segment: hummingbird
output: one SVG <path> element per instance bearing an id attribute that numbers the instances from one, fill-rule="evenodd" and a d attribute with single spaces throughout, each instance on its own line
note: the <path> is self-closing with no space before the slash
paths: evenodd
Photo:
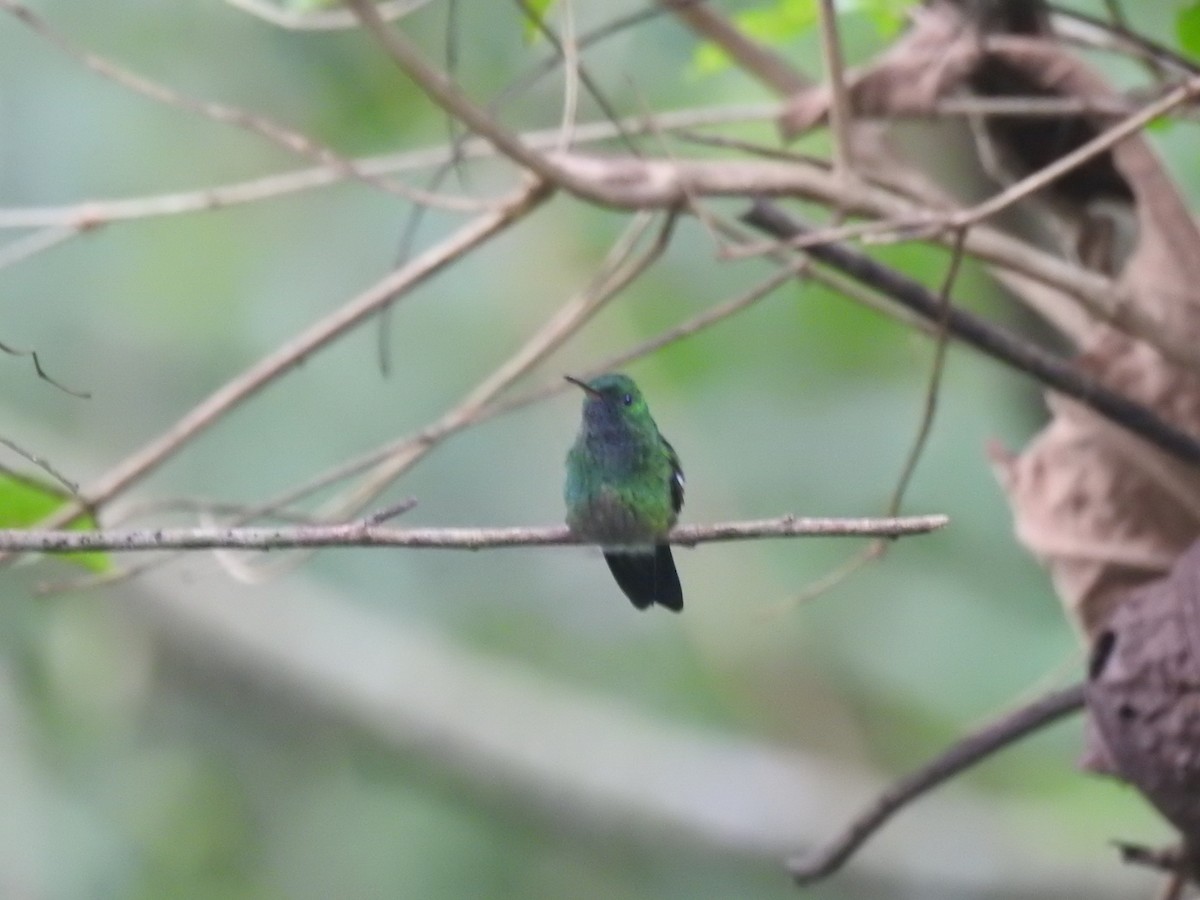
<path id="1" fill-rule="evenodd" d="M 638 609 L 645 609 L 656 603 L 676 612 L 683 608 L 682 590 L 668 543 L 659 543 L 675 523 L 684 498 L 684 477 L 675 449 L 663 438 L 635 381 L 622 374 L 604 374 L 588 382 L 567 375 L 565 379 L 585 391 L 580 430 L 566 460 L 567 475 L 564 493 L 567 510 L 566 523 L 574 534 L 600 544 L 610 570 L 620 588 Z"/>

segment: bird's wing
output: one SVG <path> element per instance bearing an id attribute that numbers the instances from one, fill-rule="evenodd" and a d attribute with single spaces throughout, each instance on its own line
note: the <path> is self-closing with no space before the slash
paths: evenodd
<path id="1" fill-rule="evenodd" d="M 670 482 L 671 499 L 673 508 L 676 513 L 680 511 L 683 504 L 685 478 L 676 451 L 664 437 L 662 442 L 666 448 L 671 469 Z"/>

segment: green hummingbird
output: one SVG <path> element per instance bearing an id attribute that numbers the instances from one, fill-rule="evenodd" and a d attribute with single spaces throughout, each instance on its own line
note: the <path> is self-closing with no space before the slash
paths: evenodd
<path id="1" fill-rule="evenodd" d="M 567 510 L 566 522 L 572 533 L 601 544 L 607 564 L 621 589 L 639 610 L 656 603 L 677 612 L 683 607 L 682 591 L 669 545 L 659 541 L 675 523 L 684 499 L 684 478 L 676 452 L 660 432 L 635 381 L 622 374 L 605 374 L 587 382 L 566 375 L 566 380 L 580 387 L 585 393 L 580 431 L 566 459 L 567 475 L 564 494 Z"/>

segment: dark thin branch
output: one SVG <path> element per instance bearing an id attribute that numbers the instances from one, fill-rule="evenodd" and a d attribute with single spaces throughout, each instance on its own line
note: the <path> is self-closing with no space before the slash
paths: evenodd
<path id="1" fill-rule="evenodd" d="M 1143 35 L 1092 15 L 1057 4 L 1047 4 L 1055 17 L 1074 22 L 1108 35 L 1117 43 L 1116 47 L 1102 48 L 1125 52 L 1170 69 L 1177 74 L 1186 76 L 1200 74 L 1200 67 L 1192 60 L 1170 48 Z M 1055 30 L 1063 30 L 1061 26 Z"/>
<path id="2" fill-rule="evenodd" d="M 45 458 L 32 453 L 10 440 L 0 436 L 0 444 L 37 467 L 49 476 L 63 488 L 71 496 L 78 498 L 78 483 L 68 478 L 58 470 Z M 0 464 L 0 476 L 26 481 L 30 480 Z"/>
<path id="3" fill-rule="evenodd" d="M 376 515 L 357 521 L 331 525 L 260 527 L 206 527 L 78 531 L 0 529 L 0 552 L 68 553 L 89 551 L 200 550 L 214 549 L 265 550 L 323 547 L 397 547 L 474 550 L 528 546 L 555 546 L 587 544 L 563 526 L 492 528 L 422 528 L 400 529 L 379 525 Z M 899 537 L 927 533 L 944 527 L 950 521 L 944 514 L 895 518 L 810 518 L 787 515 L 772 519 L 675 527 L 662 542 L 690 547 L 702 543 L 785 537 Z M 384 514 L 389 517 L 397 512 L 393 508 Z"/>
<path id="4" fill-rule="evenodd" d="M 52 377 L 44 370 L 37 352 L 33 350 L 24 350 L 0 343 L 0 352 L 17 357 L 27 357 L 31 359 L 33 366 L 38 377 L 67 394 L 82 399 L 90 399 L 90 393 L 73 389 L 69 387 Z"/>
<path id="5" fill-rule="evenodd" d="M 946 325 L 952 337 L 1011 367 L 1031 375 L 1046 386 L 1076 400 L 1101 415 L 1187 463 L 1200 463 L 1200 440 L 1169 423 L 1143 405 L 1104 386 L 1102 382 L 1011 331 L 955 306 L 946 312 Z M 811 246 L 804 251 L 821 262 L 870 287 L 931 322 L 937 323 L 942 313 L 939 298 L 924 285 L 844 244 L 830 243 Z M 815 228 L 792 217 L 768 201 L 757 201 L 741 220 L 753 227 L 784 241 L 815 232 Z"/>
<path id="6" fill-rule="evenodd" d="M 878 830 L 897 812 L 916 799 L 996 752 L 1037 730 L 1081 709 L 1084 704 L 1084 685 L 1080 683 L 1048 695 L 998 719 L 960 740 L 931 762 L 895 783 L 831 842 L 815 852 L 791 861 L 789 867 L 797 884 L 804 885 L 818 881 L 834 873 Z"/>

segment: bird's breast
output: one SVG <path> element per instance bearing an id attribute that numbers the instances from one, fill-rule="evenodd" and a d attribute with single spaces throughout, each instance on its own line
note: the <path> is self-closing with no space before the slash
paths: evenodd
<path id="1" fill-rule="evenodd" d="M 601 487 L 571 509 L 567 522 L 571 530 L 580 536 L 608 546 L 653 542 L 665 529 L 662 524 L 638 511 L 631 502 L 616 489 L 606 485 Z"/>

